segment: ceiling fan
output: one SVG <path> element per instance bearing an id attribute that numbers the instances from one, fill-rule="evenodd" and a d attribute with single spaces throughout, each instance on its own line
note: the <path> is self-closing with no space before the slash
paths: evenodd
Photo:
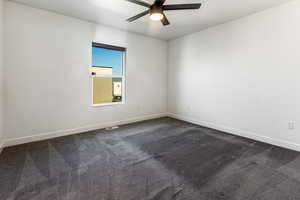
<path id="1" fill-rule="evenodd" d="M 164 26 L 171 24 L 164 13 L 164 11 L 179 10 L 199 9 L 201 7 L 201 3 L 191 4 L 180 4 L 168 5 L 164 5 L 164 4 L 166 0 L 155 0 L 155 1 L 152 5 L 144 1 L 140 0 L 126 0 L 126 1 L 139 5 L 143 6 L 149 9 L 135 16 L 128 19 L 127 20 L 128 22 L 132 22 L 148 14 L 150 14 L 150 19 L 154 21 L 161 21 Z"/>

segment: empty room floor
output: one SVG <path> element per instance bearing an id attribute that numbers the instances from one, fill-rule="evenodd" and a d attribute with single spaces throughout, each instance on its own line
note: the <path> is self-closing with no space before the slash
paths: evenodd
<path id="1" fill-rule="evenodd" d="M 111 131 L 101 130 L 6 148 L 0 156 L 0 200 L 13 200 L 17 199 L 28 200 L 139 200 L 184 200 L 218 200 L 222 199 L 235 200 L 287 200 L 300 199 L 300 154 L 297 152 L 239 137 L 169 118 L 163 118 L 123 126 L 116 130 Z"/>

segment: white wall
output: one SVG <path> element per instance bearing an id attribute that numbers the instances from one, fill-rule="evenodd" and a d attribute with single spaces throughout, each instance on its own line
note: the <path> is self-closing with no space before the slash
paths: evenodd
<path id="1" fill-rule="evenodd" d="M 10 2 L 6 2 L 5 43 L 5 121 L 6 145 L 10 145 L 40 139 L 98 128 L 116 123 L 122 123 L 159 116 L 166 113 L 167 42 L 121 31 L 103 26 L 99 26 L 79 20 Z M 91 107 L 92 98 L 91 83 L 88 68 L 91 64 L 91 41 L 127 47 L 127 67 L 126 104 L 106 107 Z"/>
<path id="2" fill-rule="evenodd" d="M 3 63 L 4 65 L 3 56 L 3 32 L 4 14 L 4 1 L 2 0 L 0 0 L 0 152 L 3 144 Z"/>
<path id="3" fill-rule="evenodd" d="M 300 47 L 300 1 L 296 0 L 284 5 L 261 12 L 235 21 L 214 27 L 201 32 L 190 35 L 169 42 L 168 111 L 176 117 L 192 121 L 200 124 L 284 146 L 300 150 L 300 61 L 299 57 Z M 296 129 L 292 131 L 288 129 L 288 121 L 295 122 Z"/>
<path id="4" fill-rule="evenodd" d="M 168 56 L 166 42 L 82 21 L 10 2 L 5 2 L 5 43 L 4 98 L 5 111 L 4 128 L 6 145 L 10 145 L 98 128 L 109 125 L 162 116 L 166 111 L 166 99 L 168 99 L 168 111 L 172 116 L 248 137 L 300 150 L 300 137 L 298 129 L 300 122 L 300 95 L 299 60 L 300 44 L 299 11 L 300 3 L 299 0 L 191 35 L 169 42 Z M 91 41 L 127 47 L 127 105 L 91 108 L 91 88 L 88 68 L 91 63 Z M 296 130 L 288 130 L 287 123 L 295 122 Z M 166 78 L 168 76 L 168 97 L 167 95 Z M 169 64 L 169 70 L 167 75 L 167 57 Z"/>

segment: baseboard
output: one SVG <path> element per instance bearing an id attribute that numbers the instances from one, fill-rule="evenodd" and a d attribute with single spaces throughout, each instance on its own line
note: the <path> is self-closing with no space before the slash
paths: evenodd
<path id="1" fill-rule="evenodd" d="M 1 154 L 4 147 L 4 142 L 0 142 L 0 154 Z"/>
<path id="2" fill-rule="evenodd" d="M 242 137 L 247 138 L 266 143 L 285 148 L 297 151 L 300 151 L 300 146 L 299 144 L 275 139 L 268 137 L 255 133 L 247 131 L 237 129 L 224 126 L 215 124 L 213 123 L 202 121 L 194 118 L 188 117 L 181 115 L 172 113 L 168 113 L 169 117 L 184 121 L 195 124 L 205 127 L 211 128 L 217 130 L 235 135 L 241 136 Z"/>
<path id="3" fill-rule="evenodd" d="M 52 132 L 42 133 L 37 135 L 24 137 L 17 138 L 4 140 L 4 144 L 3 147 L 15 146 L 16 145 L 33 142 L 49 139 L 64 136 L 76 134 L 104 128 L 114 126 L 118 126 L 126 124 L 153 119 L 158 118 L 165 117 L 168 115 L 165 113 L 159 113 L 161 114 L 146 115 L 132 118 L 124 120 L 112 122 L 103 123 L 91 125 L 87 126 L 64 130 L 60 130 Z"/>
<path id="4" fill-rule="evenodd" d="M 55 131 L 53 132 L 44 133 L 32 136 L 23 137 L 11 139 L 4 140 L 4 142 L 0 143 L 0 154 L 4 147 L 12 146 L 26 143 L 38 141 L 64 136 L 76 134 L 85 132 L 104 128 L 112 126 L 128 124 L 141 121 L 164 117 L 169 117 L 184 121 L 191 123 L 225 132 L 247 138 L 278 146 L 285 148 L 291 149 L 296 151 L 300 151 L 300 145 L 298 144 L 280 140 L 273 139 L 269 137 L 264 136 L 251 132 L 228 127 L 220 125 L 217 125 L 213 123 L 202 121 L 194 118 L 172 113 L 160 113 L 162 114 L 147 115 L 128 119 L 119 121 L 104 123 L 96 124 L 88 126 L 71 129 Z"/>

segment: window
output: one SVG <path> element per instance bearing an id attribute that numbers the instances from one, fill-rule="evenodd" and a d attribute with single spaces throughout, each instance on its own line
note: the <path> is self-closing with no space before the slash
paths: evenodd
<path id="1" fill-rule="evenodd" d="M 91 70 L 93 90 L 93 105 L 107 105 L 124 103 L 125 99 L 125 57 L 126 49 L 121 47 L 112 46 L 98 43 L 93 43 L 92 48 L 92 65 Z"/>

